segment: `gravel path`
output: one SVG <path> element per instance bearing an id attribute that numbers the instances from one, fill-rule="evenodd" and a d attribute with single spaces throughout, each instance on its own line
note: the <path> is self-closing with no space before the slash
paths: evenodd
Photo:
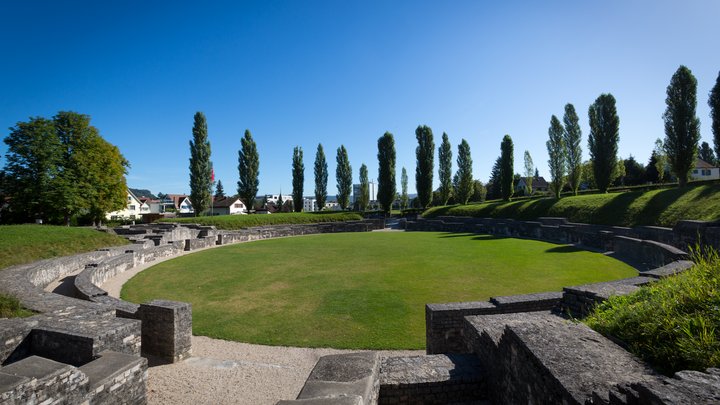
<path id="1" fill-rule="evenodd" d="M 329 354 L 348 353 L 353 351 L 323 348 L 319 349 L 256 345 L 209 338 L 201 336 L 192 336 L 192 357 L 178 363 L 160 366 L 150 367 L 148 375 L 148 404 L 245 404 L 250 405 L 273 404 L 282 399 L 295 399 L 312 369 L 320 357 Z M 112 296 L 118 297 L 123 284 L 140 271 L 158 263 L 184 255 L 185 253 L 162 259 L 131 269 L 109 280 L 101 286 Z M 381 351 L 381 356 L 422 355 L 425 351 Z"/>

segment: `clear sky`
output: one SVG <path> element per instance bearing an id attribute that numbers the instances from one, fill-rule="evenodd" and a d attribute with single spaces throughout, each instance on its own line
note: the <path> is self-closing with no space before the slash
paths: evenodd
<path id="1" fill-rule="evenodd" d="M 566 102 L 575 104 L 583 130 L 583 153 L 587 159 L 588 107 L 601 92 L 615 95 L 620 121 L 620 155 L 647 163 L 655 139 L 664 136 L 662 118 L 666 87 L 679 64 L 688 65 L 698 80 L 698 111 L 703 139 L 712 145 L 707 97 L 720 72 L 720 1 L 476 1 L 256 1 L 250 2 L 68 1 L 0 0 L 0 134 L 5 137 L 10 127 L 33 116 L 50 117 L 62 109 L 88 114 L 106 140 L 117 145 L 131 164 L 128 186 L 166 193 L 189 192 L 188 158 L 194 112 L 206 113 L 216 177 L 230 194 L 236 190 L 238 149 L 244 129 L 251 129 L 260 153 L 260 193 L 291 193 L 291 158 L 294 145 L 302 146 L 305 156 L 305 195 L 313 194 L 313 163 L 318 142 L 324 146 L 329 165 L 329 194 L 335 195 L 335 152 L 342 143 L 347 147 L 356 183 L 360 164 L 367 164 L 371 178 L 377 177 L 377 140 L 386 130 L 395 134 L 398 184 L 402 166 L 408 169 L 411 194 L 414 190 L 416 127 L 422 124 L 432 127 L 438 145 L 443 132 L 448 132 L 455 156 L 462 137 L 471 144 L 474 177 L 486 182 L 504 134 L 511 134 L 515 147 L 515 172 L 522 172 L 524 150 L 529 150 L 542 175 L 548 176 L 546 142 L 551 114 L 561 117 Z"/>

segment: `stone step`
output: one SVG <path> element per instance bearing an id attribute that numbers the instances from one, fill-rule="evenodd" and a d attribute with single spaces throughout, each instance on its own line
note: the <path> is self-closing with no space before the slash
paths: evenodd
<path id="1" fill-rule="evenodd" d="M 88 390 L 93 399 L 92 403 L 145 403 L 146 395 L 147 363 L 146 358 L 110 351 L 101 352 L 100 357 L 78 368 L 89 377 Z"/>
<path id="2" fill-rule="evenodd" d="M 0 403 L 44 403 L 48 401 L 54 403 L 80 403 L 87 392 L 88 377 L 75 367 L 37 356 L 31 356 L 7 366 L 0 368 Z"/>

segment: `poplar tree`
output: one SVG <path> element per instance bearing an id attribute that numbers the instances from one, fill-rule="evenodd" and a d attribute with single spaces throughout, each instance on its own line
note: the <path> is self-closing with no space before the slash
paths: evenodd
<path id="1" fill-rule="evenodd" d="M 364 164 L 362 164 L 359 171 L 360 191 L 360 195 L 356 196 L 358 204 L 358 211 L 366 211 L 369 205 L 370 198 L 369 193 L 369 183 L 367 166 Z"/>
<path id="2" fill-rule="evenodd" d="M 713 150 L 709 145 L 707 142 L 702 142 L 702 143 L 698 151 L 698 157 L 704 161 L 710 163 L 710 164 L 714 164 L 715 160 L 715 156 Z"/>
<path id="3" fill-rule="evenodd" d="M 589 115 L 590 131 L 588 139 L 588 145 L 592 163 L 593 175 L 597 186 L 600 192 L 606 192 L 611 183 L 615 177 L 618 158 L 617 156 L 619 137 L 619 119 L 617 114 L 615 98 L 610 94 L 601 94 L 589 108 L 588 115 Z"/>
<path id="4" fill-rule="evenodd" d="M 581 142 L 582 132 L 579 123 L 579 119 L 574 107 L 571 103 L 565 104 L 565 111 L 563 119 L 564 127 L 564 140 L 566 151 L 567 177 L 568 183 L 574 195 L 576 195 L 582 178 L 582 155 Z"/>
<path id="5" fill-rule="evenodd" d="M 713 136 L 715 155 L 718 160 L 718 164 L 720 164 L 720 72 L 716 81 L 716 82 L 709 95 L 708 104 L 710 108 L 711 123 Z"/>
<path id="6" fill-rule="evenodd" d="M 532 184 L 534 169 L 534 164 L 530 153 L 526 150 L 524 153 L 524 165 L 525 185 L 525 189 L 526 195 L 532 195 Z"/>
<path id="7" fill-rule="evenodd" d="M 321 144 L 318 144 L 314 166 L 315 184 L 315 195 L 318 211 L 322 211 L 324 209 L 327 195 L 328 168 L 323 148 Z"/>
<path id="8" fill-rule="evenodd" d="M 219 179 L 216 185 L 215 198 L 218 199 L 225 198 L 224 188 L 221 181 Z"/>
<path id="9" fill-rule="evenodd" d="M 658 137 L 655 142 L 655 146 L 653 152 L 654 157 L 655 155 L 655 167 L 658 173 L 658 182 L 663 184 L 664 180 L 665 169 L 667 164 L 667 155 L 666 157 L 663 141 Z"/>
<path id="10" fill-rule="evenodd" d="M 553 114 L 551 118 L 551 123 L 548 131 L 549 139 L 546 143 L 549 157 L 548 163 L 551 176 L 551 184 L 555 197 L 559 199 L 564 181 L 565 169 L 565 146 L 563 138 L 564 129 L 558 118 Z"/>
<path id="11" fill-rule="evenodd" d="M 349 205 L 349 201 L 352 190 L 352 171 L 346 148 L 342 145 L 337 149 L 336 164 L 337 162 L 336 171 L 336 178 L 338 194 L 337 195 L 337 199 L 338 203 L 343 210 L 347 209 Z"/>
<path id="12" fill-rule="evenodd" d="M 400 199 L 401 209 L 407 209 L 409 200 L 408 191 L 408 176 L 405 167 L 402 167 L 401 174 L 401 194 Z"/>
<path id="13" fill-rule="evenodd" d="M 378 184 L 377 199 L 383 211 L 388 215 L 391 211 L 393 202 L 396 195 L 396 181 L 395 170 L 396 156 L 394 138 L 391 132 L 386 132 L 383 136 L 378 139 Z"/>
<path id="14" fill-rule="evenodd" d="M 303 152 L 301 147 L 297 146 L 293 149 L 292 170 L 292 180 L 293 188 L 292 192 L 293 200 L 293 204 L 295 212 L 302 212 L 303 208 L 303 198 L 304 176 Z"/>
<path id="15" fill-rule="evenodd" d="M 433 134 L 431 128 L 424 126 L 418 126 L 415 132 L 418 143 L 416 150 L 416 183 L 417 197 L 420 204 L 421 208 L 425 208 L 429 206 L 432 200 L 432 190 L 434 158 L 434 147 Z"/>
<path id="16" fill-rule="evenodd" d="M 259 186 L 259 157 L 256 145 L 249 130 L 246 129 L 241 140 L 241 148 L 238 154 L 238 167 L 239 173 L 238 190 L 238 194 L 245 204 L 248 210 L 253 208 L 255 199 Z"/>
<path id="17" fill-rule="evenodd" d="M 506 134 L 501 143 L 501 154 L 500 177 L 500 190 L 503 200 L 509 201 L 512 196 L 513 192 L 514 162 L 514 155 L 513 157 L 514 149 L 513 142 L 510 136 Z"/>
<path id="18" fill-rule="evenodd" d="M 194 139 L 189 142 L 190 146 L 190 163 L 189 167 L 190 171 L 190 200 L 194 210 L 195 216 L 200 215 L 209 208 L 211 202 L 212 184 L 212 166 L 210 160 L 211 151 L 207 133 L 207 124 L 205 115 L 201 112 L 197 112 L 194 117 L 194 123 L 192 131 Z"/>
<path id="19" fill-rule="evenodd" d="M 666 110 L 663 115 L 666 136 L 664 144 L 671 169 L 678 179 L 679 186 L 683 187 L 687 184 L 690 172 L 694 166 L 700 137 L 699 127 L 700 123 L 696 113 L 696 102 L 697 82 L 690 69 L 681 65 L 673 76 L 667 88 Z"/>
<path id="20" fill-rule="evenodd" d="M 472 170 L 472 161 L 470 147 L 466 140 L 462 139 L 458 147 L 457 163 L 458 167 L 454 180 L 455 186 L 455 198 L 457 203 L 465 205 L 473 194 L 474 188 Z"/>
<path id="21" fill-rule="evenodd" d="M 443 133 L 441 146 L 438 148 L 439 164 L 439 180 L 440 184 L 439 189 L 440 201 L 440 205 L 446 205 L 451 195 L 453 186 L 452 183 L 452 148 L 446 133 Z"/>

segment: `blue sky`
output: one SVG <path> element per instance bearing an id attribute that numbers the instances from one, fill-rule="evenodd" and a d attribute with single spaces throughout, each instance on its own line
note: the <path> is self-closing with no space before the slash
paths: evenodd
<path id="1" fill-rule="evenodd" d="M 414 190 L 415 128 L 422 124 L 432 127 L 437 145 L 443 132 L 448 132 L 455 156 L 461 139 L 467 139 L 472 150 L 474 177 L 486 181 L 505 133 L 514 139 L 516 172 L 522 171 L 523 151 L 529 150 L 542 175 L 547 176 L 547 131 L 552 113 L 561 117 L 566 102 L 575 104 L 583 130 L 583 153 L 587 159 L 587 108 L 601 92 L 614 94 L 620 118 L 620 155 L 646 163 L 656 138 L 664 136 L 662 118 L 666 85 L 680 64 L 688 65 L 698 79 L 698 109 L 702 138 L 712 144 L 707 96 L 720 71 L 718 1 L 501 1 L 334 1 L 156 2 L 133 1 L 99 2 L 11 0 L 0 2 L 0 53 L 0 134 L 5 137 L 10 127 L 33 116 L 51 116 L 63 109 L 88 114 L 105 139 L 118 146 L 132 166 L 128 175 L 129 186 L 167 193 L 189 192 L 188 158 L 194 112 L 203 111 L 207 117 L 216 179 L 222 180 L 227 193 L 236 190 L 237 154 L 244 129 L 251 129 L 260 153 L 260 193 L 291 192 L 291 158 L 294 145 L 302 146 L 305 156 L 305 195 L 314 192 L 312 169 L 317 143 L 323 143 L 329 164 L 329 194 L 335 194 L 335 150 L 343 143 L 348 150 L 356 182 L 360 165 L 366 163 L 372 178 L 377 176 L 377 139 L 387 130 L 396 136 L 398 183 L 402 166 L 408 168 L 411 194 Z"/>

